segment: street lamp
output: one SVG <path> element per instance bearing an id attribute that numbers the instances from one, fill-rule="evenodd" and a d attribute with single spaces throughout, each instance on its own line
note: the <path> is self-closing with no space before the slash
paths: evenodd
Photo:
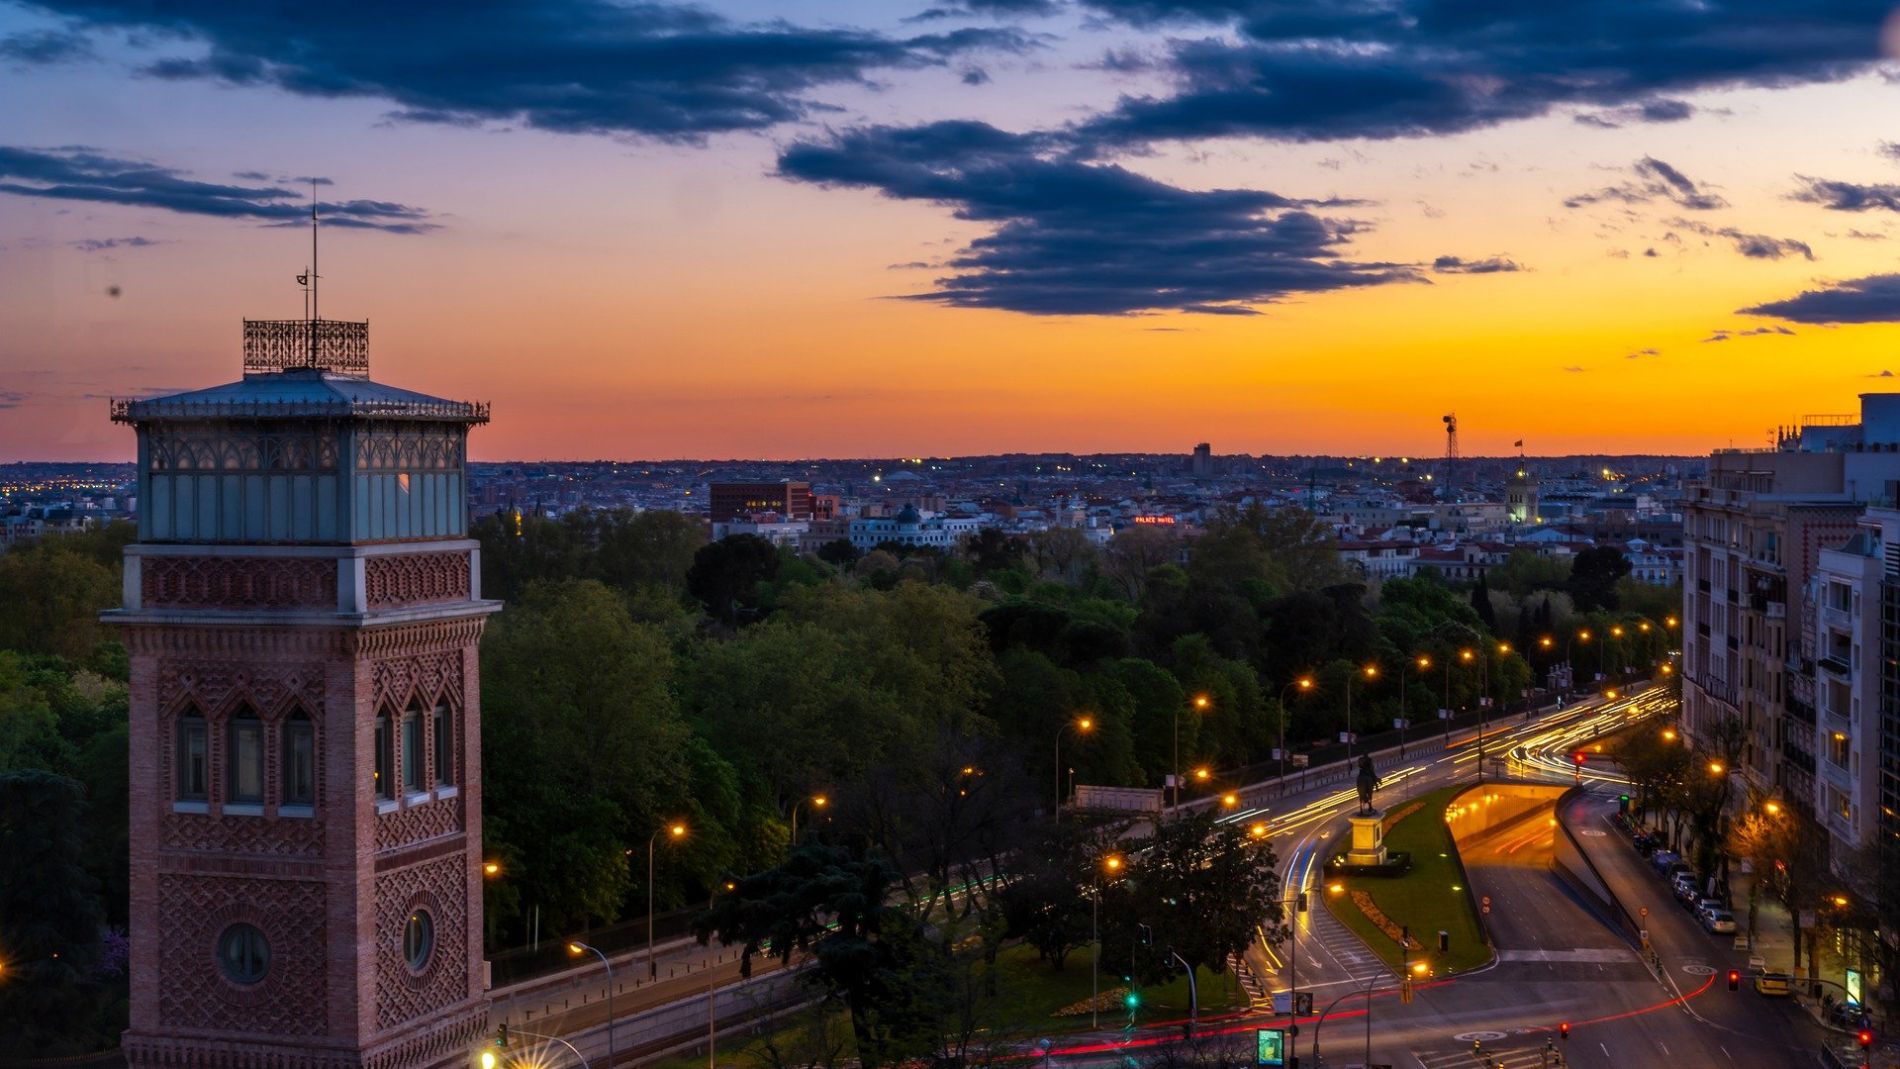
<path id="1" fill-rule="evenodd" d="M 655 832 L 649 839 L 647 895 L 648 899 L 647 924 L 647 961 L 650 979 L 657 979 L 657 966 L 654 954 L 655 849 L 656 842 L 663 833 L 675 841 L 687 835 L 687 828 L 683 823 L 675 822 Z"/>
<path id="2" fill-rule="evenodd" d="M 1179 806 L 1180 782 L 1179 719 L 1179 708 L 1176 707 L 1173 717 L 1173 806 Z M 1193 708 L 1198 712 L 1206 712 L 1211 706 L 1211 699 L 1204 693 L 1195 696 L 1192 700 Z"/>
<path id="3" fill-rule="evenodd" d="M 1091 983 L 1092 987 L 1091 1008 L 1093 1029 L 1099 1029 L 1099 965 L 1101 953 L 1099 930 L 1099 916 L 1100 902 L 1103 886 L 1099 878 L 1092 893 L 1092 938 L 1093 946 Z M 1120 855 L 1110 854 L 1103 859 L 1102 868 L 1108 876 L 1119 875 L 1124 863 Z"/>
<path id="4" fill-rule="evenodd" d="M 1348 750 L 1347 757 L 1348 762 L 1352 761 L 1355 739 L 1352 720 L 1352 679 L 1357 673 L 1347 675 L 1345 690 L 1345 721 Z M 1378 665 L 1369 663 L 1361 670 L 1367 680 L 1377 679 Z"/>
<path id="5" fill-rule="evenodd" d="M 1062 779 L 1062 764 L 1060 754 L 1060 745 L 1064 734 L 1072 728 L 1079 735 L 1084 735 L 1093 730 L 1094 724 L 1092 717 L 1080 716 L 1062 725 L 1055 734 L 1054 747 L 1056 786 L 1055 822 L 1059 823 L 1061 808 L 1064 798 Z"/>
<path id="6" fill-rule="evenodd" d="M 1287 699 L 1288 693 L 1296 687 L 1303 694 L 1310 693 L 1315 685 L 1311 676 L 1303 676 L 1285 686 L 1280 697 L 1279 738 L 1280 792 L 1283 797 L 1285 790 L 1287 754 L 1285 739 L 1286 723 L 1288 718 Z"/>
<path id="7" fill-rule="evenodd" d="M 1409 719 L 1407 713 L 1407 688 L 1405 680 L 1405 674 L 1408 664 L 1401 663 L 1401 715 L 1400 719 L 1406 726 L 1400 729 L 1400 738 L 1399 757 L 1404 758 L 1404 745 L 1407 732 L 1409 728 Z M 1415 657 L 1410 663 L 1418 668 L 1422 672 L 1431 666 L 1431 661 L 1429 656 L 1421 654 Z"/>
<path id="8" fill-rule="evenodd" d="M 615 1021 L 613 1006 L 613 976 L 611 964 L 606 955 L 597 948 L 580 941 L 572 941 L 567 945 L 571 955 L 578 956 L 589 951 L 600 959 L 606 971 L 607 987 L 607 1022 L 608 1044 L 607 1065 L 612 1066 L 616 1060 L 614 1039 Z M 649 920 L 649 934 L 652 928 Z"/>
<path id="9" fill-rule="evenodd" d="M 499 876 L 502 870 L 501 864 L 495 860 L 488 860 L 483 863 L 483 872 L 484 876 L 491 879 Z"/>
<path id="10" fill-rule="evenodd" d="M 790 812 L 790 845 L 795 848 L 798 842 L 797 829 L 797 817 L 800 806 L 804 804 L 807 799 L 800 798 L 794 802 Z M 817 794 L 810 797 L 809 801 L 815 809 L 822 809 L 827 807 L 829 803 L 828 795 L 823 794 Z"/>

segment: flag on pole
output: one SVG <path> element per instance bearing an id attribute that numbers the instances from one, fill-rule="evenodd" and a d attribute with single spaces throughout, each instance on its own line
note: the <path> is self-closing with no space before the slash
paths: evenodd
<path id="1" fill-rule="evenodd" d="M 1525 445 L 1523 440 L 1519 440 L 1514 443 L 1514 447 L 1521 448 Z"/>

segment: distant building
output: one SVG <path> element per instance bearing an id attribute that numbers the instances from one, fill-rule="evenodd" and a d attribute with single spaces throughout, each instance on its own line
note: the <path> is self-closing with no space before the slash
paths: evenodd
<path id="1" fill-rule="evenodd" d="M 914 506 L 907 505 L 894 516 L 859 519 L 850 523 L 850 542 L 862 553 L 887 543 L 909 546 L 933 548 L 947 552 L 955 548 L 962 539 L 976 533 L 982 524 L 978 517 L 923 516 Z"/>
<path id="2" fill-rule="evenodd" d="M 809 482 L 774 482 L 714 483 L 709 486 L 709 515 L 713 523 L 743 519 L 757 513 L 774 513 L 791 520 L 811 520 L 817 511 L 818 503 Z"/>
<path id="3" fill-rule="evenodd" d="M 1541 523 L 1538 498 L 1539 484 L 1537 476 L 1521 463 L 1513 472 L 1506 485 L 1506 518 L 1509 523 L 1519 525 Z"/>
<path id="4" fill-rule="evenodd" d="M 1196 445 L 1193 450 L 1190 465 L 1190 472 L 1191 476 L 1198 479 L 1211 477 L 1212 471 L 1211 444 L 1203 442 Z"/>

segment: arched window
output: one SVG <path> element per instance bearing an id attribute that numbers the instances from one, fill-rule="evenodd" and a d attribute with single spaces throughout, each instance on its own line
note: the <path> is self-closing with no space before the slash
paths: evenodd
<path id="1" fill-rule="evenodd" d="M 176 767 L 175 800 L 183 802 L 206 802 L 208 794 L 207 726 L 204 717 L 195 709 L 188 709 L 178 716 L 176 734 Z"/>
<path id="2" fill-rule="evenodd" d="M 390 714 L 386 710 L 379 713 L 375 721 L 374 736 L 374 795 L 379 800 L 389 800 L 395 798 L 394 763 L 393 757 L 394 735 Z"/>
<path id="3" fill-rule="evenodd" d="M 453 715 L 446 703 L 438 703 L 433 710 L 434 779 L 437 786 L 450 786 L 454 781 Z"/>
<path id="4" fill-rule="evenodd" d="M 226 756 L 227 787 L 225 801 L 230 804 L 261 805 L 264 797 L 265 755 L 263 724 L 252 710 L 240 707 L 228 723 L 228 748 Z"/>
<path id="5" fill-rule="evenodd" d="M 401 742 L 402 749 L 401 758 L 403 776 L 402 781 L 405 792 L 413 794 L 424 791 L 424 764 L 427 752 L 424 743 L 424 725 L 420 706 L 412 705 L 404 715 L 402 723 L 403 730 Z"/>
<path id="6" fill-rule="evenodd" d="M 314 806 L 315 788 L 315 750 L 314 725 L 308 716 L 299 710 L 284 721 L 280 749 L 282 805 L 309 807 Z"/>

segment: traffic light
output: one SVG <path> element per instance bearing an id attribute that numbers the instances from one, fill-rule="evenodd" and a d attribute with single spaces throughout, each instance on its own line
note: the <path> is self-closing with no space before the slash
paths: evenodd
<path id="1" fill-rule="evenodd" d="M 1567 1042 L 1570 1037 L 1570 1024 L 1567 1022 L 1561 1022 L 1559 1029 L 1559 1034 L 1561 1039 Z"/>
<path id="2" fill-rule="evenodd" d="M 1295 895 L 1296 913 L 1304 913 L 1308 911 L 1308 898 L 1306 892 L 1302 891 Z"/>
<path id="3" fill-rule="evenodd" d="M 1631 799 L 1628 794 L 1619 795 L 1618 804 L 1619 802 L 1619 812 L 1627 814 L 1629 812 L 1631 804 Z"/>
<path id="4" fill-rule="evenodd" d="M 1449 935 L 1448 930 L 1440 929 L 1437 934 L 1438 950 L 1442 953 L 1448 952 L 1449 948 Z"/>
<path id="5" fill-rule="evenodd" d="M 1861 1029 L 1857 1034 L 1858 1044 L 1862 1050 L 1867 1050 L 1873 1045 L 1874 1039 L 1873 1032 L 1869 1029 Z"/>
<path id="6" fill-rule="evenodd" d="M 1574 761 L 1576 765 L 1581 766 L 1585 764 L 1586 760 L 1586 753 L 1582 751 L 1578 751 L 1574 756 Z"/>
<path id="7" fill-rule="evenodd" d="M 1138 992 L 1132 990 L 1125 995 L 1124 1002 L 1127 1009 L 1133 1011 L 1139 1008 L 1141 999 Z"/>
<path id="8" fill-rule="evenodd" d="M 1727 972 L 1727 986 L 1729 990 L 1734 991 L 1739 990 L 1740 982 L 1740 974 L 1739 970 L 1732 969 Z"/>
<path id="9" fill-rule="evenodd" d="M 498 1049 L 506 1049 L 508 1045 L 508 1027 L 506 1023 L 502 1022 L 497 1026 L 496 1037 L 493 1045 Z"/>

